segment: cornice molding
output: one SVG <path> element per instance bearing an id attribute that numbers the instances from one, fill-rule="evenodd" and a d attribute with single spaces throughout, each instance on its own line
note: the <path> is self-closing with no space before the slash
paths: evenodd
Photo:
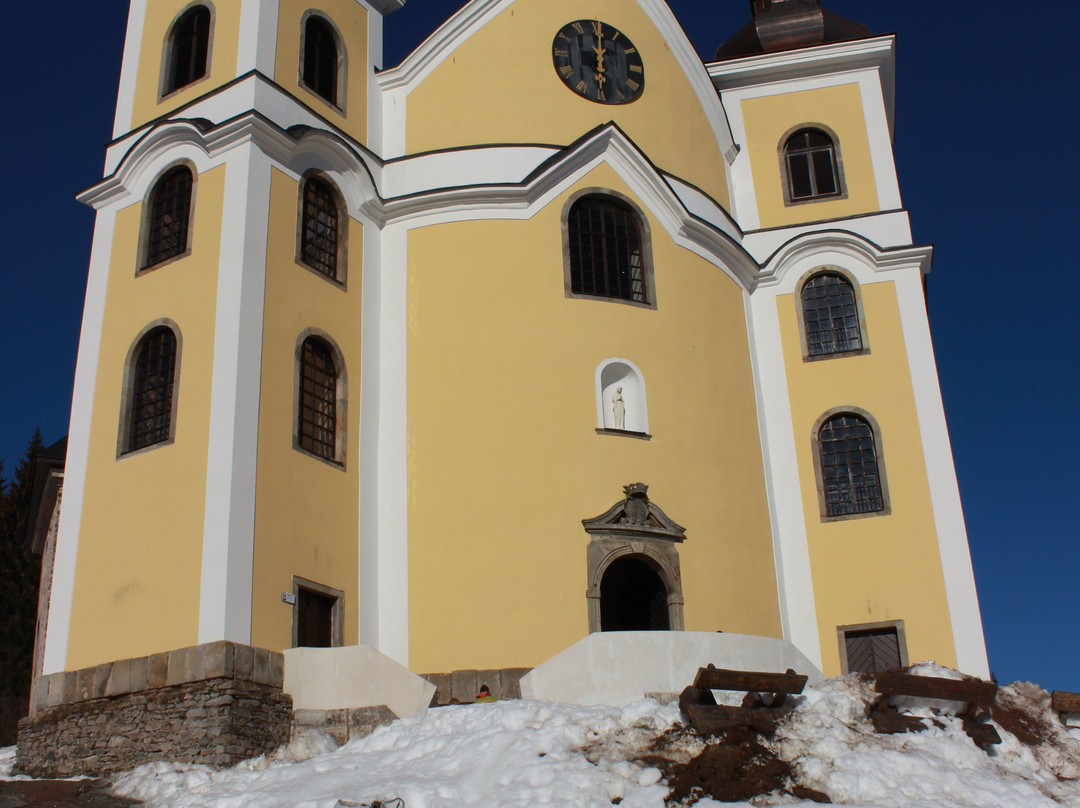
<path id="1" fill-rule="evenodd" d="M 762 267 L 757 280 L 757 287 L 775 286 L 782 283 L 792 270 L 807 258 L 814 259 L 826 252 L 838 253 L 852 258 L 871 267 L 876 272 L 889 272 L 917 268 L 923 276 L 929 273 L 934 249 L 931 245 L 921 245 L 884 249 L 858 234 L 843 230 L 829 230 L 803 233 L 794 237 L 779 248 Z"/>

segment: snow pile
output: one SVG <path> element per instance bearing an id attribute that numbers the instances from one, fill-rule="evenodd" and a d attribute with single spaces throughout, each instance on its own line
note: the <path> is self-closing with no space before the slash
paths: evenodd
<path id="1" fill-rule="evenodd" d="M 116 793 L 168 808 L 347 808 L 383 801 L 389 808 L 535 808 L 542 805 L 564 808 L 665 808 L 672 805 L 662 771 L 694 760 L 721 740 L 704 740 L 682 726 L 677 708 L 646 700 L 622 709 L 520 701 L 439 708 L 380 729 L 371 736 L 336 749 L 319 736 L 221 772 L 198 766 L 159 763 L 140 767 L 116 780 Z M 1048 694 L 1033 685 L 1018 683 L 1000 690 L 993 714 L 1003 743 L 983 752 L 964 732 L 959 717 L 936 714 L 923 733 L 877 734 L 866 716 L 875 693 L 859 676 L 826 680 L 796 700 L 796 709 L 765 744 L 767 752 L 790 764 L 794 777 L 790 787 L 804 799 L 815 791 L 848 808 L 1080 808 L 1080 729 L 1066 729 L 1051 711 Z M 815 806 L 778 792 L 753 798 L 753 805 Z M 692 804 L 700 808 L 752 805 L 703 798 Z M 14 750 L 1 750 L 0 776 L 9 774 Z M 925 675 L 950 675 L 933 668 Z"/>
<path id="2" fill-rule="evenodd" d="M 349 743 L 334 752 L 293 764 L 260 758 L 221 773 L 199 766 L 148 764 L 117 780 L 115 793 L 172 808 L 336 808 L 401 798 L 406 808 L 457 808 L 461 806 L 571 806 L 585 808 L 618 804 L 626 808 L 653 808 L 663 805 L 667 792 L 658 769 L 640 766 L 627 760 L 648 747 L 652 739 L 679 721 L 678 709 L 646 701 L 624 708 L 588 708 L 545 702 L 511 701 L 499 703 L 445 707 L 382 728 L 368 738 Z"/>
<path id="3" fill-rule="evenodd" d="M 0 748 L 0 780 L 11 779 L 13 769 L 15 761 L 16 747 L 12 746 L 8 747 Z"/>

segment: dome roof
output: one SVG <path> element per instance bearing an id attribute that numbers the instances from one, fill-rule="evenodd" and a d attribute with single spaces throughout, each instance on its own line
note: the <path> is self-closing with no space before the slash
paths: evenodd
<path id="1" fill-rule="evenodd" d="M 816 0 L 750 0 L 753 19 L 719 47 L 716 53 L 716 61 L 758 54 L 789 50 L 829 43 L 858 39 L 871 36 L 871 31 L 865 26 L 822 8 Z"/>

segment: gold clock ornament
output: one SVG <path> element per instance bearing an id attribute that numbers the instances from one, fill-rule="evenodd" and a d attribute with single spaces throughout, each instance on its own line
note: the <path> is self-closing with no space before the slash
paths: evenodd
<path id="1" fill-rule="evenodd" d="M 558 74 L 567 87 L 588 100 L 604 104 L 627 104 L 639 98 L 643 92 L 645 79 L 642 58 L 633 43 L 615 27 L 596 20 L 579 20 L 565 25 L 556 35 L 552 44 L 552 60 Z"/>

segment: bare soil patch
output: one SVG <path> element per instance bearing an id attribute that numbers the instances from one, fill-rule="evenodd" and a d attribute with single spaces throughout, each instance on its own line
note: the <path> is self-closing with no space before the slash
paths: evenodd
<path id="1" fill-rule="evenodd" d="M 109 782 L 103 779 L 74 781 L 61 780 L 0 781 L 0 808 L 127 808 L 142 803 L 108 794 Z"/>

